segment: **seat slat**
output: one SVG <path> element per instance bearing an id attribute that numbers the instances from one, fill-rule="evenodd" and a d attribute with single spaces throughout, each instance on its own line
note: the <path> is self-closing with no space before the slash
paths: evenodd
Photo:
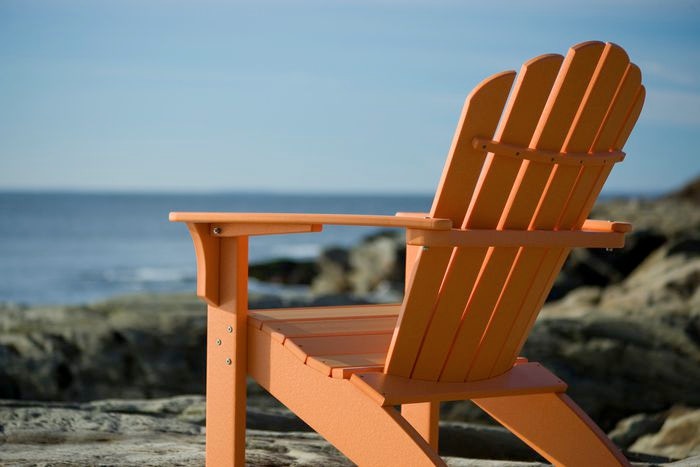
<path id="1" fill-rule="evenodd" d="M 266 323 L 272 322 L 276 323 L 279 322 L 301 320 L 347 319 L 355 319 L 361 317 L 385 317 L 398 316 L 401 304 L 387 304 L 385 305 L 359 305 L 327 307 L 288 308 L 280 309 L 267 309 L 249 310 L 248 315 L 249 323 L 260 328 Z"/>
<path id="2" fill-rule="evenodd" d="M 384 334 L 340 336 L 328 336 L 306 337 L 291 338 L 284 341 L 284 346 L 299 358 L 305 362 L 308 356 L 328 355 L 326 356 L 357 354 L 386 353 L 392 337 L 391 333 Z"/>
<path id="3" fill-rule="evenodd" d="M 460 321 L 470 298 L 471 284 L 478 284 L 483 261 L 490 249 L 484 248 L 456 248 L 450 261 L 435 309 L 412 374 L 415 379 L 437 380 L 450 350 L 453 340 L 459 329 Z M 537 121 L 537 117 L 545 104 L 563 58 L 557 55 L 546 55 L 532 60 L 524 64 L 515 83 L 512 95 L 504 111 L 501 126 L 494 139 L 505 139 L 514 144 L 527 144 Z M 462 223 L 462 228 L 496 228 L 500 211 L 505 203 L 522 161 L 508 157 L 491 154 L 486 162 L 481 179 L 475 190 L 474 200 Z"/>
<path id="4" fill-rule="evenodd" d="M 383 370 L 386 357 L 386 353 L 381 352 L 379 353 L 340 355 L 321 355 L 308 357 L 306 363 L 324 374 L 336 378 L 348 379 L 353 373 L 358 373 Z"/>
<path id="5" fill-rule="evenodd" d="M 287 338 L 320 336 L 385 334 L 393 332 L 398 318 L 394 316 L 387 317 L 379 316 L 378 317 L 362 318 L 328 319 L 289 321 L 277 321 L 264 323 L 262 327 L 263 331 L 270 333 L 273 339 L 282 342 Z"/>

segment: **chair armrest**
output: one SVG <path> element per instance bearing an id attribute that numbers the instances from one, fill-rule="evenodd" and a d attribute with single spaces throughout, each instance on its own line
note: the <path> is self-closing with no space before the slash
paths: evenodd
<path id="1" fill-rule="evenodd" d="M 625 222 L 610 221 L 587 219 L 582 226 L 582 230 L 591 231 L 608 232 L 629 233 L 632 229 L 632 224 Z"/>
<path id="2" fill-rule="evenodd" d="M 225 224 L 250 225 L 301 226 L 342 225 L 408 228 L 427 230 L 448 230 L 453 226 L 450 219 L 437 219 L 426 217 L 413 217 L 378 215 L 324 214 L 274 213 L 227 213 L 205 212 L 170 212 L 169 221 L 202 224 L 211 224 L 212 228 L 219 227 L 223 229 Z M 244 235 L 243 229 L 233 229 L 240 235 Z M 268 233 L 287 233 L 281 231 Z"/>

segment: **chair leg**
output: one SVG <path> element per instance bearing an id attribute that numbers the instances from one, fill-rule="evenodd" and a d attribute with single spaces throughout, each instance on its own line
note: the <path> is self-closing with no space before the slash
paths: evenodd
<path id="1" fill-rule="evenodd" d="M 206 465 L 210 467 L 245 466 L 246 387 L 247 277 L 247 238 L 227 238 L 221 240 L 220 255 L 220 264 L 228 265 L 219 272 L 219 305 L 209 305 L 207 315 L 207 363 L 206 386 Z"/>
<path id="2" fill-rule="evenodd" d="M 428 443 L 437 453 L 438 450 L 439 420 L 439 412 L 440 404 L 435 402 L 424 402 L 426 403 L 404 404 L 401 407 L 401 414 Z"/>
<path id="3" fill-rule="evenodd" d="M 331 378 L 306 365 L 279 343 L 273 340 L 265 332 L 249 327 L 248 336 L 248 371 L 260 384 L 356 464 L 364 466 L 408 465 L 415 466 L 446 466 L 437 454 L 413 427 L 392 407 L 382 407 L 347 380 Z"/>
<path id="4" fill-rule="evenodd" d="M 539 394 L 473 399 L 475 403 L 555 465 L 576 466 L 628 466 L 629 462 L 603 432 L 569 397 L 562 393 Z"/>

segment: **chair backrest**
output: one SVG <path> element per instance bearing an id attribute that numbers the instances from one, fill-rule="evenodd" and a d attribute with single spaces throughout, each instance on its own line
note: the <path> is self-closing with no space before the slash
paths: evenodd
<path id="1" fill-rule="evenodd" d="M 566 57 L 545 54 L 524 64 L 517 76 L 513 71 L 497 74 L 484 81 L 467 97 L 430 214 L 434 218 L 450 218 L 454 225 L 466 229 L 558 230 L 579 229 L 584 223 L 613 164 L 583 164 L 579 166 L 542 160 L 525 160 L 487 151 L 483 146 L 473 144 L 476 137 L 521 147 L 561 153 L 588 153 L 621 150 L 641 111 L 645 94 L 639 69 L 619 46 L 610 43 L 588 42 L 571 47 Z M 493 377 L 511 368 L 570 249 L 559 247 L 423 247 L 417 254 L 387 359 L 385 373 L 430 381 L 469 381 Z"/>

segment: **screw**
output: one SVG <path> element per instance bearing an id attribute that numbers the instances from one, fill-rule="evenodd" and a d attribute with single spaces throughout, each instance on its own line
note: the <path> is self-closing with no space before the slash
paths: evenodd
<path id="1" fill-rule="evenodd" d="M 216 236 L 217 235 L 221 234 L 222 230 L 220 227 L 217 227 L 213 228 L 213 232 Z"/>
<path id="2" fill-rule="evenodd" d="M 220 346 L 222 343 L 221 339 L 216 339 L 216 344 Z"/>
<path id="3" fill-rule="evenodd" d="M 422 249 L 424 251 L 428 251 L 429 249 L 429 247 L 427 246 L 423 246 Z"/>
<path id="4" fill-rule="evenodd" d="M 232 326 L 228 325 L 230 326 L 227 326 L 227 331 L 228 333 L 232 333 L 233 329 Z"/>
<path id="5" fill-rule="evenodd" d="M 229 365 L 231 365 L 232 361 L 231 358 L 227 358 L 226 360 L 226 364 Z"/>

